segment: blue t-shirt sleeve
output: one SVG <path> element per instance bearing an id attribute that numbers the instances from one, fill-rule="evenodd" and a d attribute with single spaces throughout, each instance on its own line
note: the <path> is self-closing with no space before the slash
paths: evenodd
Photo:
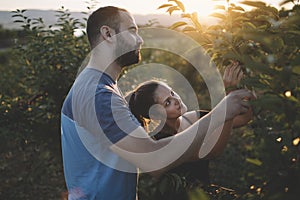
<path id="1" fill-rule="evenodd" d="M 102 130 L 106 136 L 113 144 L 125 137 L 141 125 L 139 123 L 130 111 L 128 107 L 124 98 L 113 92 L 108 89 L 103 89 L 96 93 L 95 100 L 95 108 L 98 122 Z"/>

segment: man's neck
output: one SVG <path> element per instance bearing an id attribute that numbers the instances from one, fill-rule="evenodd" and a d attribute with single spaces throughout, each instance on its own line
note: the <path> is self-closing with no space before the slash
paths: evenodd
<path id="1" fill-rule="evenodd" d="M 89 68 L 93 68 L 106 73 L 108 75 L 114 80 L 117 81 L 118 78 L 121 73 L 122 68 L 115 62 L 111 62 L 109 58 L 102 58 L 98 56 L 97 57 L 92 55 L 91 54 L 90 62 L 89 60 L 88 66 Z"/>
<path id="2" fill-rule="evenodd" d="M 106 68 L 104 72 L 110 76 L 113 80 L 117 81 L 117 80 L 121 73 L 121 67 L 117 65 L 112 65 L 114 66 L 110 66 Z"/>

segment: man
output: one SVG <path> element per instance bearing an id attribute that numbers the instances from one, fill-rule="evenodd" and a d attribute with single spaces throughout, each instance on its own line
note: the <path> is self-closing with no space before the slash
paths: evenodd
<path id="1" fill-rule="evenodd" d="M 76 79 L 63 105 L 61 122 L 62 136 L 62 151 L 65 177 L 70 199 L 136 200 L 137 174 L 137 168 L 156 176 L 184 162 L 199 159 L 199 150 L 202 145 L 204 137 L 223 124 L 224 120 L 231 121 L 236 116 L 249 111 L 249 102 L 244 99 L 251 99 L 252 95 L 249 91 L 243 90 L 233 91 L 225 98 L 208 114 L 185 131 L 175 136 L 156 141 L 150 138 L 129 110 L 127 103 L 118 88 L 116 81 L 123 68 L 140 61 L 140 49 L 143 41 L 138 32 L 138 28 L 131 14 L 123 9 L 109 6 L 101 8 L 92 13 L 87 22 L 87 35 L 92 49 L 89 63 Z M 226 144 L 225 140 L 217 143 L 217 150 Z M 220 138 L 229 135 L 230 131 L 226 131 Z"/>

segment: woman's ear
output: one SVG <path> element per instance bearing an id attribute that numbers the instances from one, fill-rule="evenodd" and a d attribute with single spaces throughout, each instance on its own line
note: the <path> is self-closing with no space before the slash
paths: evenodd
<path id="1" fill-rule="evenodd" d="M 108 26 L 102 26 L 100 29 L 101 37 L 105 40 L 111 42 L 112 42 L 112 37 L 113 33 L 111 32 L 113 32 L 111 28 Z"/>

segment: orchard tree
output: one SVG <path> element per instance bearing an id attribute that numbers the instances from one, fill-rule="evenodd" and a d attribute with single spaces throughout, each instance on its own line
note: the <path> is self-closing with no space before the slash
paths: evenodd
<path id="1" fill-rule="evenodd" d="M 215 189 L 213 184 L 207 188 L 203 187 L 208 195 L 213 199 L 298 199 L 300 194 L 297 187 L 300 183 L 300 103 L 299 99 L 300 95 L 300 6 L 293 0 L 284 1 L 281 5 L 292 2 L 296 5 L 290 10 L 279 10 L 263 2 L 253 1 L 242 1 L 239 6 L 227 0 L 225 5 L 220 5 L 215 8 L 219 11 L 211 15 L 219 19 L 217 24 L 204 27 L 198 19 L 197 13 L 186 13 L 184 5 L 181 1 L 172 0 L 165 4 L 161 5 L 159 9 L 166 9 L 170 15 L 175 12 L 181 12 L 181 16 L 190 22 L 180 21 L 175 23 L 169 28 L 183 32 L 193 38 L 204 48 L 221 71 L 230 61 L 235 60 L 240 61 L 246 76 L 238 88 L 247 88 L 256 92 L 258 99 L 253 102 L 254 118 L 248 128 L 238 130 L 239 135 L 234 135 L 223 156 L 215 161 L 213 167 L 213 183 L 232 188 L 227 190 L 222 187 Z M 193 191 L 188 184 L 182 184 L 183 177 L 175 174 L 170 177 L 164 177 L 158 185 L 161 193 L 176 192 L 182 187 L 189 191 Z M 251 6 L 253 10 L 247 11 L 241 5 Z M 199 194 L 204 195 L 200 188 Z M 218 174 L 217 169 L 222 170 Z"/>

